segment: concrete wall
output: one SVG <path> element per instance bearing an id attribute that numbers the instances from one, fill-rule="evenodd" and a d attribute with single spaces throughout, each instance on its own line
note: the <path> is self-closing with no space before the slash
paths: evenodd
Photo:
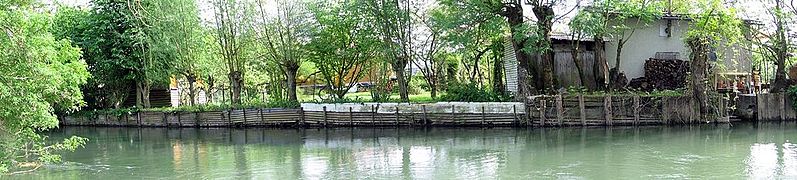
<path id="1" fill-rule="evenodd" d="M 451 113 L 453 108 L 456 113 L 482 113 L 482 107 L 484 107 L 484 113 L 515 113 L 522 114 L 525 112 L 523 103 L 517 102 L 485 102 L 481 103 L 471 102 L 440 102 L 438 103 L 417 104 L 401 103 L 351 103 L 329 104 L 307 103 L 302 103 L 301 105 L 304 111 L 323 111 L 325 106 L 328 112 L 349 112 L 349 109 L 354 112 L 372 112 L 375 108 L 378 113 L 395 113 L 397 106 L 400 113 L 422 113 L 425 106 L 427 113 Z"/>

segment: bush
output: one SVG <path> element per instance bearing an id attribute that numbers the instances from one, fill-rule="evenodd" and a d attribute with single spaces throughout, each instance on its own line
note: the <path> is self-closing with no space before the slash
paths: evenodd
<path id="1" fill-rule="evenodd" d="M 792 103 L 792 108 L 796 110 L 797 110 L 797 86 L 791 86 L 786 90 L 786 94 L 790 99 L 791 97 Z"/>
<path id="2" fill-rule="evenodd" d="M 466 84 L 451 84 L 448 89 L 446 94 L 440 96 L 440 101 L 444 101 L 477 102 L 498 102 L 511 101 L 512 97 L 502 92 L 496 92 L 479 88 L 476 84 L 472 83 Z"/>

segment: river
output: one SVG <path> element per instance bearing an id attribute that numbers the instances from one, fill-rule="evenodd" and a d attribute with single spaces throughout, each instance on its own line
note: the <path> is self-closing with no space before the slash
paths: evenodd
<path id="1" fill-rule="evenodd" d="M 87 145 L 76 152 L 63 154 L 64 164 L 49 165 L 34 173 L 10 177 L 16 179 L 213 179 L 221 178 L 236 179 L 515 179 L 542 178 L 569 179 L 673 179 L 696 178 L 727 179 L 751 178 L 758 179 L 797 179 L 797 125 L 793 123 L 743 124 L 649 127 L 533 128 L 361 128 L 305 129 L 273 129 L 263 128 L 233 129 L 221 128 L 213 129 L 65 127 L 48 133 L 53 140 L 74 135 L 91 138 Z"/>

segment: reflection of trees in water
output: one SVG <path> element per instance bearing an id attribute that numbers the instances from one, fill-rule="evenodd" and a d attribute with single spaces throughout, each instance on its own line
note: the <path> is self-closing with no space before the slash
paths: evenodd
<path id="1" fill-rule="evenodd" d="M 535 176 L 550 177 L 577 177 L 614 178 L 619 174 L 642 177 L 665 178 L 677 171 L 688 177 L 695 174 L 710 175 L 714 172 L 723 172 L 717 176 L 772 174 L 776 176 L 794 176 L 797 172 L 797 147 L 790 140 L 796 135 L 793 124 L 734 124 L 733 128 L 727 125 L 655 127 L 530 128 L 526 129 L 494 128 L 350 128 L 314 129 L 242 129 L 214 128 L 206 129 L 130 128 L 67 128 L 53 134 L 53 139 L 74 135 L 88 136 L 92 140 L 84 150 L 64 156 L 67 160 L 78 160 L 86 163 L 99 162 L 112 165 L 138 164 L 134 171 L 167 174 L 161 177 L 198 178 L 216 178 L 234 176 L 242 178 L 267 179 L 293 179 L 305 177 L 340 179 L 362 176 L 391 178 L 396 177 L 430 179 L 445 177 L 467 178 L 476 176 L 513 177 Z M 761 154 L 775 156 L 774 171 L 759 162 L 768 162 Z M 756 144 L 775 143 L 775 152 L 757 148 Z M 739 169 L 746 166 L 763 170 L 754 172 Z"/>

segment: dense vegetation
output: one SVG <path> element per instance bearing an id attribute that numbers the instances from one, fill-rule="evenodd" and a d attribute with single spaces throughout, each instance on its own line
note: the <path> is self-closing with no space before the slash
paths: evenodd
<path id="1" fill-rule="evenodd" d="M 45 163 L 59 160 L 51 151 L 73 150 L 87 140 L 76 136 L 58 144 L 46 144 L 40 132 L 57 127 L 56 114 L 72 113 L 80 109 L 126 113 L 143 110 L 172 111 L 179 110 L 190 111 L 242 107 L 295 107 L 300 102 L 363 102 L 497 101 L 524 100 L 533 95 L 561 93 L 567 89 L 593 94 L 627 92 L 617 70 L 621 64 L 620 53 L 637 29 L 649 26 L 666 12 L 682 15 L 692 20 L 684 41 L 692 52 L 690 81 L 687 93 L 666 91 L 660 94 L 687 94 L 698 100 L 701 114 L 713 112 L 708 103 L 712 65 L 707 60 L 713 48 L 736 43 L 743 33 L 735 10 L 720 0 L 674 0 L 669 3 L 656 0 L 597 0 L 589 2 L 558 0 L 262 0 L 91 0 L 88 7 L 46 6 L 34 0 L 0 0 L 0 157 L 0 172 L 34 169 Z M 787 86 L 785 69 L 793 46 L 787 31 L 795 11 L 779 0 L 763 0 L 772 19 L 763 23 L 774 29 L 744 29 L 749 37 L 767 37 L 744 45 L 754 50 L 760 62 L 774 62 L 777 70 L 772 91 L 781 91 Z M 602 51 L 596 51 L 594 67 L 578 67 L 579 87 L 561 87 L 553 70 L 554 49 L 551 35 L 557 23 L 567 24 L 572 41 L 580 44 L 582 39 L 593 39 L 593 48 L 605 48 L 607 39 L 617 42 L 617 57 L 605 57 Z M 516 51 L 510 53 L 519 61 L 518 94 L 505 94 L 504 47 L 513 47 Z M 183 91 L 181 101 L 184 107 L 153 109 L 151 91 L 171 88 L 179 85 Z M 574 44 L 571 50 L 574 61 L 580 58 L 581 46 Z M 196 102 L 203 93 L 210 105 L 200 105 Z M 585 70 L 592 70 L 593 77 L 586 76 Z M 615 69 L 608 69 L 613 61 Z"/>

